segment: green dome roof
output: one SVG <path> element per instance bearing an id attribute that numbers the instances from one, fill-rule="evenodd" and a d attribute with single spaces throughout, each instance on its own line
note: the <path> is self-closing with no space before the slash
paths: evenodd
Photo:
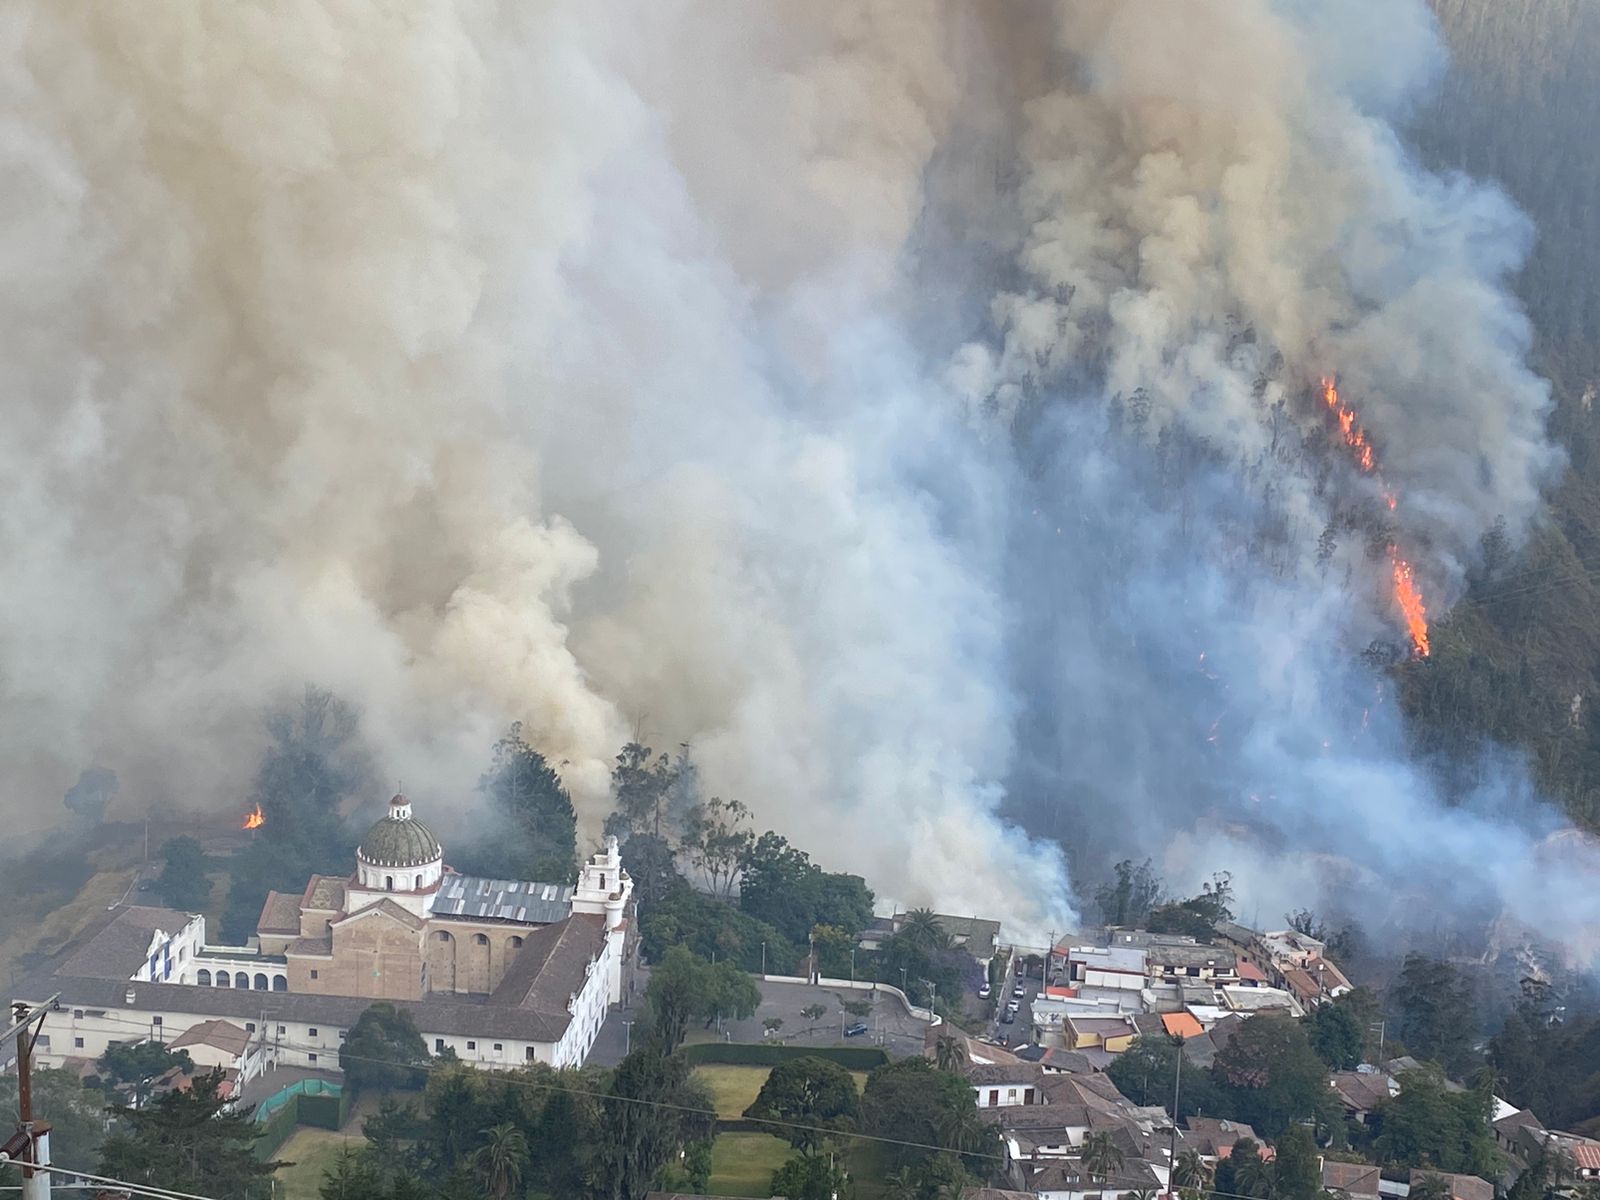
<path id="1" fill-rule="evenodd" d="M 372 865 L 404 867 L 420 866 L 442 859 L 442 846 L 428 827 L 410 815 L 410 805 L 397 795 L 391 803 L 389 814 L 374 823 L 362 839 L 357 850 L 358 857 Z"/>

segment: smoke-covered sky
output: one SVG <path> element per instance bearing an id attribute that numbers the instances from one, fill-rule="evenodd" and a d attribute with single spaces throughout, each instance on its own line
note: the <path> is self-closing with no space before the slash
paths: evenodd
<path id="1" fill-rule="evenodd" d="M 1505 287 L 1531 232 L 1492 186 L 1420 173 L 1394 131 L 1443 62 L 1422 0 L 1080 0 L 1027 4 L 484 4 L 350 0 L 133 6 L 39 1 L 0 20 L 0 375 L 5 395 L 0 777 L 17 807 L 46 809 L 91 761 L 119 770 L 124 798 L 232 809 L 251 768 L 261 705 L 313 679 L 358 703 L 381 762 L 430 813 L 462 809 L 496 734 L 521 719 L 597 824 L 612 755 L 636 731 L 658 747 L 692 742 L 703 781 L 835 868 L 861 871 L 885 899 L 1002 915 L 1020 933 L 1067 927 L 1077 910 L 1066 860 L 1090 880 L 1123 852 L 1154 853 L 1178 882 L 1231 866 L 1249 909 L 1343 897 L 1360 870 L 1458 881 L 1492 844 L 1509 865 L 1459 903 L 1545 911 L 1518 868 L 1553 822 L 1507 770 L 1467 815 L 1408 763 L 1385 680 L 1357 656 L 1375 637 L 1401 641 L 1377 536 L 1404 548 L 1436 613 L 1456 595 L 1481 533 L 1499 516 L 1520 535 L 1560 462 L 1542 431 L 1548 393 L 1523 364 L 1529 333 Z M 1334 373 L 1381 459 L 1381 482 L 1355 471 L 1330 441 L 1313 385 Z"/>

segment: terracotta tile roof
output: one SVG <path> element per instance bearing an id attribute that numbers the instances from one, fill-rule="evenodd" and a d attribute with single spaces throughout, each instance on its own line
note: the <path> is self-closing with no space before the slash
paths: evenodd
<path id="1" fill-rule="evenodd" d="M 1205 1032 L 1199 1021 L 1189 1012 L 1162 1014 L 1161 1021 L 1167 1033 L 1175 1037 L 1186 1039 L 1200 1035 Z"/>
<path id="2" fill-rule="evenodd" d="M 287 945 L 284 952 L 286 956 L 311 956 L 332 957 L 331 938 L 297 938 Z"/>
<path id="3" fill-rule="evenodd" d="M 568 1000 L 582 989 L 591 964 L 601 953 L 607 936 L 603 915 L 579 913 L 558 924 L 532 930 L 489 1000 L 496 1006 L 511 1006 L 545 1015 L 553 1022 L 568 1020 Z"/>
<path id="4" fill-rule="evenodd" d="M 1237 973 L 1241 979 L 1259 983 L 1268 983 L 1268 977 L 1262 970 L 1249 960 L 1240 959 L 1237 965 Z"/>
<path id="5" fill-rule="evenodd" d="M 380 915 L 396 922 L 414 931 L 420 931 L 425 925 L 424 920 L 406 909 L 393 900 L 386 897 L 377 902 L 366 906 L 333 922 L 331 927 L 339 928 L 350 923 Z"/>
<path id="6" fill-rule="evenodd" d="M 248 1047 L 251 1035 L 244 1029 L 226 1020 L 214 1019 L 197 1023 L 168 1044 L 170 1049 L 177 1049 L 191 1046 L 206 1045 L 222 1050 L 234 1057 L 242 1055 Z"/>
<path id="7" fill-rule="evenodd" d="M 66 974 L 127 981 L 146 964 L 146 953 L 157 931 L 173 936 L 185 927 L 190 919 L 188 914 L 165 908 L 134 906 L 117 910 L 91 926 L 95 932 L 63 961 L 60 970 Z"/>
<path id="8" fill-rule="evenodd" d="M 1323 1165 L 1322 1176 L 1323 1187 L 1331 1191 L 1338 1191 L 1357 1196 L 1377 1196 L 1379 1192 L 1380 1167 L 1369 1164 L 1326 1161 Z"/>
<path id="9" fill-rule="evenodd" d="M 300 929 L 301 902 L 299 897 L 270 890 L 257 923 L 257 933 L 299 934 Z"/>

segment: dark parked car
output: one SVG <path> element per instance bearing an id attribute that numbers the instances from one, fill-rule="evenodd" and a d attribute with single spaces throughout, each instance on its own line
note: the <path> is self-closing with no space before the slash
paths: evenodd
<path id="1" fill-rule="evenodd" d="M 844 1034 L 847 1037 L 852 1037 L 864 1035 L 868 1032 L 868 1026 L 864 1023 L 858 1022 L 851 1025 L 845 1029 Z"/>
<path id="2" fill-rule="evenodd" d="M 1015 1022 L 1016 1014 L 1013 1009 L 1008 1008 L 1001 1017 L 1001 1024 L 1011 1024 Z"/>

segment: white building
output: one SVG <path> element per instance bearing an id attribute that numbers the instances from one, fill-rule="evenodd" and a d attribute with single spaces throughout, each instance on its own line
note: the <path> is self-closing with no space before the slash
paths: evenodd
<path id="1" fill-rule="evenodd" d="M 260 938 L 243 947 L 208 946 L 204 917 L 155 907 L 119 907 L 107 913 L 77 950 L 14 989 L 14 1001 L 37 1005 L 59 991 L 60 999 L 41 1027 L 36 1059 L 42 1066 L 61 1066 L 69 1059 L 97 1059 L 112 1043 L 148 1040 L 184 1044 L 196 1062 L 237 1070 L 245 1078 L 276 1065 L 338 1070 L 340 1048 L 349 1031 L 376 998 L 409 1012 L 431 1053 L 453 1050 L 463 1061 L 486 1067 L 512 1067 L 534 1062 L 573 1068 L 585 1062 L 610 1006 L 623 1000 L 625 960 L 632 952 L 629 930 L 632 886 L 612 838 L 558 897 L 531 903 L 534 886 L 494 881 L 499 890 L 486 898 L 445 886 L 464 879 L 430 863 L 400 869 L 361 851 L 350 878 L 313 877 L 294 919 L 319 925 L 326 938 L 277 936 L 287 953 L 263 953 Z M 363 838 L 363 846 L 385 846 L 401 835 L 418 841 L 408 804 L 392 804 L 380 837 Z M 437 960 L 440 936 L 463 944 L 445 948 L 464 963 L 447 990 L 430 986 L 427 964 Z M 273 894 L 262 921 L 287 921 L 285 899 Z M 481 939 L 483 971 L 466 974 Z M 506 906 L 503 894 L 521 887 L 521 906 Z M 235 1054 L 233 1029 L 249 1041 Z"/>

